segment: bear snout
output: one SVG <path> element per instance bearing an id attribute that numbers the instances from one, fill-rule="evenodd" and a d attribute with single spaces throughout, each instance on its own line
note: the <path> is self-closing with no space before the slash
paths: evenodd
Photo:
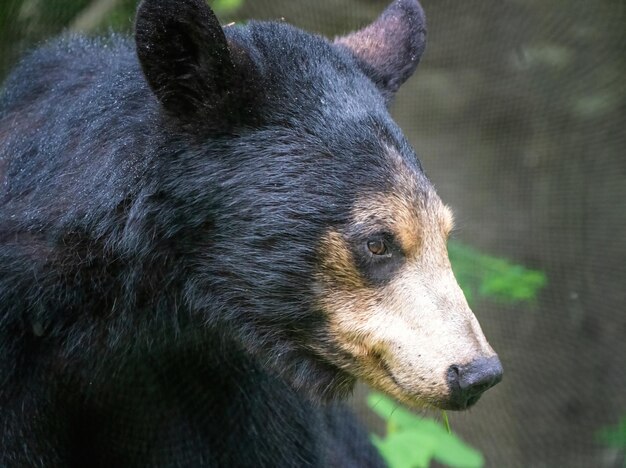
<path id="1" fill-rule="evenodd" d="M 450 389 L 450 400 L 447 409 L 456 410 L 461 410 L 466 409 L 475 404 L 484 392 L 501 381 L 503 373 L 503 369 L 498 356 L 492 356 L 487 358 L 483 357 L 478 358 L 463 366 L 455 365 L 450 366 L 447 373 L 448 385 Z"/>

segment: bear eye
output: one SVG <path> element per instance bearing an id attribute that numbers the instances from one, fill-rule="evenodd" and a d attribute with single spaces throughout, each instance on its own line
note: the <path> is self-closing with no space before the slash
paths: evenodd
<path id="1" fill-rule="evenodd" d="M 369 240 L 367 243 L 368 250 L 373 254 L 376 255 L 385 255 L 387 252 L 387 246 L 384 241 L 385 240 L 380 239 L 377 239 L 373 240 Z"/>

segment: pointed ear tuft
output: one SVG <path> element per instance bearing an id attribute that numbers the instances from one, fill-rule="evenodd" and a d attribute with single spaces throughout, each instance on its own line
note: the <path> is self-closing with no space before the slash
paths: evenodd
<path id="1" fill-rule="evenodd" d="M 247 116 L 248 110 L 242 108 L 250 98 L 251 89 L 242 89 L 249 81 L 246 76 L 253 72 L 252 62 L 243 48 L 229 44 L 218 20 L 204 0 L 143 0 L 138 8 L 135 25 L 135 38 L 138 57 L 146 79 L 152 90 L 169 114 L 185 122 L 193 122 L 220 127 L 231 127 Z"/>
<path id="2" fill-rule="evenodd" d="M 417 0 L 396 0 L 382 13 L 380 17 L 367 27 L 343 37 L 336 38 L 335 43 L 348 49 L 355 55 L 361 64 L 364 71 L 377 85 L 388 101 L 399 88 L 414 72 L 424 51 L 426 42 L 426 25 L 424 12 Z"/>

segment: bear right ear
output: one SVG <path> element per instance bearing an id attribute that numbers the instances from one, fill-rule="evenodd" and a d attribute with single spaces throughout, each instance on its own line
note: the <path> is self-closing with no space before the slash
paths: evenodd
<path id="1" fill-rule="evenodd" d="M 372 24 L 360 30 L 346 36 L 335 38 L 335 44 L 348 49 L 359 61 L 364 71 L 379 88 L 388 102 L 400 87 L 414 72 L 420 60 L 425 48 L 426 34 L 426 24 L 424 12 L 418 0 L 395 0 Z"/>
<path id="2" fill-rule="evenodd" d="M 135 37 L 137 54 L 147 82 L 168 113 L 184 122 L 203 127 L 209 126 L 218 131 L 223 131 L 245 122 L 254 107 L 250 101 L 253 95 L 248 76 L 252 74 L 254 68 L 248 55 L 242 48 L 228 42 L 219 21 L 204 0 L 143 0 L 138 8 L 135 25 Z"/>

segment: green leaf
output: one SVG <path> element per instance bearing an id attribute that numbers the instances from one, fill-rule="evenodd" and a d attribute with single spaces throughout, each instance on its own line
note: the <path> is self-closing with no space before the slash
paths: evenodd
<path id="1" fill-rule="evenodd" d="M 432 419 L 418 416 L 401 407 L 389 398 L 377 393 L 370 393 L 367 400 L 368 406 L 388 423 L 388 435 L 382 439 L 373 435 L 373 441 L 390 468 L 417 467 L 428 466 L 432 459 L 454 467 L 482 467 L 484 462 L 482 454 L 466 444 L 453 433 L 449 433 L 445 426 Z"/>
<path id="2" fill-rule="evenodd" d="M 370 393 L 367 398 L 369 407 L 383 419 L 387 421 L 389 427 L 393 428 L 392 432 L 397 432 L 409 430 L 422 430 L 430 432 L 442 431 L 443 433 L 447 433 L 446 428 L 431 419 L 423 418 L 419 417 L 407 410 L 391 399 L 379 393 Z"/>
<path id="3" fill-rule="evenodd" d="M 417 431 L 407 431 L 394 434 L 389 436 L 384 439 L 377 438 L 373 438 L 373 442 L 389 466 L 391 468 L 403 468 L 428 467 L 432 458 L 437 442 L 436 438 L 429 434 Z"/>
<path id="4" fill-rule="evenodd" d="M 520 265 L 514 264 L 505 259 L 499 258 L 484 254 L 466 245 L 456 242 L 450 242 L 448 246 L 449 253 L 454 272 L 467 299 L 471 303 L 478 295 L 510 303 L 529 302 L 534 301 L 539 291 L 547 284 L 547 279 L 544 273 L 540 271 L 528 269 Z"/>
<path id="5" fill-rule="evenodd" d="M 453 467 L 470 468 L 481 468 L 484 464 L 484 459 L 481 453 L 468 445 L 455 435 L 446 433 L 446 437 L 441 437 L 435 451 L 434 458 L 438 461 Z"/>
<path id="6" fill-rule="evenodd" d="M 243 5 L 243 0 L 214 0 L 211 4 L 212 9 L 218 14 L 231 13 L 235 11 Z"/>

